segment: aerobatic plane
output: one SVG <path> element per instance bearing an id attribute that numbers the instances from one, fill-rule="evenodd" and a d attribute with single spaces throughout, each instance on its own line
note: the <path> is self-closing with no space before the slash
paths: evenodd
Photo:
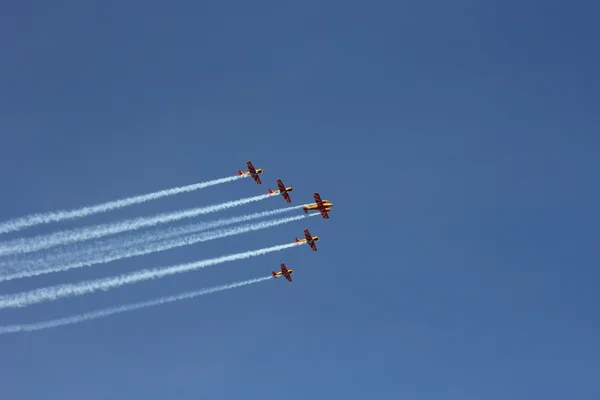
<path id="1" fill-rule="evenodd" d="M 282 195 L 286 202 L 291 203 L 291 199 L 288 193 L 289 192 L 293 191 L 293 189 L 291 186 L 286 188 L 281 179 L 277 179 L 278 188 L 277 190 L 273 190 L 269 187 L 268 192 L 270 194 L 276 194 L 280 193 Z"/>
<path id="2" fill-rule="evenodd" d="M 334 205 L 327 200 L 322 200 L 319 193 L 314 193 L 315 204 L 304 205 L 303 208 L 304 213 L 308 213 L 309 210 L 318 210 L 321 214 L 324 219 L 329 219 L 328 213 Z"/>
<path id="3" fill-rule="evenodd" d="M 304 232 L 305 237 L 304 239 L 300 239 L 297 237 L 295 238 L 295 242 L 298 243 L 304 242 L 308 243 L 311 248 L 313 251 L 317 251 L 317 248 L 315 242 L 320 240 L 318 236 L 312 236 L 308 230 L 309 229 L 305 229 Z"/>
<path id="4" fill-rule="evenodd" d="M 250 175 L 256 182 L 258 184 L 262 184 L 261 180 L 258 174 L 260 174 L 264 172 L 265 171 L 261 168 L 257 169 L 256 170 L 251 161 L 247 161 L 247 163 L 248 171 L 244 171 L 240 170 L 238 172 L 238 176 L 246 175 Z"/>
<path id="5" fill-rule="evenodd" d="M 281 265 L 281 272 L 272 271 L 272 274 L 273 278 L 277 278 L 277 277 L 282 275 L 283 276 L 289 281 L 291 282 L 292 280 L 290 275 L 294 273 L 293 269 L 289 269 L 289 271 L 283 262 Z"/>

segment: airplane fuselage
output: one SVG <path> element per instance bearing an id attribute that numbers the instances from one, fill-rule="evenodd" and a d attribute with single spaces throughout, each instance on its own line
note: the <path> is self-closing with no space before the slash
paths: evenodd
<path id="1" fill-rule="evenodd" d="M 303 207 L 305 211 L 310 210 L 319 210 L 330 211 L 333 206 L 333 204 L 326 200 L 323 200 L 321 208 L 317 203 L 305 205 L 304 207 Z"/>
<path id="2" fill-rule="evenodd" d="M 278 189 L 276 190 L 272 190 L 271 193 L 274 194 L 278 194 L 282 193 L 282 191 Z M 291 187 L 287 187 L 284 192 L 289 192 L 293 191 L 293 188 Z"/>
<path id="3" fill-rule="evenodd" d="M 309 240 L 305 238 L 301 239 L 297 238 L 296 241 L 297 243 L 308 242 L 314 242 L 319 241 L 319 236 L 314 236 L 310 239 L 312 240 Z"/>
<path id="4" fill-rule="evenodd" d="M 271 275 L 275 278 L 279 278 L 277 277 L 282 276 L 284 275 L 283 272 L 279 271 L 281 272 L 275 272 Z M 289 271 L 288 269 L 288 273 L 289 275 L 293 274 L 294 271 L 291 268 Z"/>

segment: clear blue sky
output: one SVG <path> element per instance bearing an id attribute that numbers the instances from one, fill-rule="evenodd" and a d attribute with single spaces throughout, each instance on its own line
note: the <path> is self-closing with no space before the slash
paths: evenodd
<path id="1" fill-rule="evenodd" d="M 305 226 L 322 238 L 317 254 L 305 247 L 104 292 L 0 313 L 0 325 L 33 322 L 264 275 L 283 262 L 296 270 L 293 283 L 277 280 L 199 298 L 55 329 L 0 336 L 0 397 L 4 399 L 291 399 L 324 398 L 365 399 L 596 399 L 600 397 L 599 364 L 598 272 L 599 70 L 597 15 L 600 9 L 596 2 L 522 1 L 494 2 L 475 1 L 365 2 L 348 1 L 148 2 L 31 1 L 6 3 L 0 17 L 0 135 L 0 221 L 34 212 L 75 207 L 234 174 L 249 159 L 266 170 L 262 187 L 247 180 L 76 221 L 21 232 L 29 234 L 214 203 L 262 193 L 279 178 L 295 188 L 293 204 L 308 203 L 314 190 L 337 204 L 327 221 L 317 218 L 264 231 L 60 274 L 2 283 L 1 294 L 194 260 L 284 243 L 301 234 Z M 206 217 L 212 219 L 286 206 L 281 197 Z"/>

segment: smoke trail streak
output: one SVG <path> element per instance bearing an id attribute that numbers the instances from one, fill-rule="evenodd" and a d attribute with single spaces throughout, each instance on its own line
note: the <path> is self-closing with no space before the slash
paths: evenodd
<path id="1" fill-rule="evenodd" d="M 278 219 L 251 224 L 219 231 L 206 233 L 199 235 L 185 237 L 174 240 L 155 243 L 148 243 L 143 246 L 126 250 L 117 250 L 90 260 L 83 260 L 44 269 L 25 271 L 21 271 L 10 275 L 0 276 L 0 282 L 5 281 L 36 276 L 56 272 L 63 272 L 75 268 L 79 268 L 103 263 L 107 263 L 112 261 L 164 251 L 179 247 L 241 234 L 253 231 L 261 230 L 306 218 L 306 214 L 292 217 Z M 317 214 L 311 214 L 308 216 L 319 215 Z"/>
<path id="2" fill-rule="evenodd" d="M 200 183 L 163 190 L 147 194 L 111 201 L 104 203 L 72 210 L 62 210 L 51 212 L 34 214 L 18 218 L 0 223 L 0 234 L 19 230 L 37 225 L 85 217 L 95 214 L 110 211 L 129 206 L 146 202 L 157 199 L 182 193 L 190 192 L 216 185 L 233 181 L 243 177 L 238 175 Z"/>
<path id="3" fill-rule="evenodd" d="M 19 261 L 12 261 L 0 263 L 0 270 L 9 271 L 14 273 L 6 277 L 0 276 L 0 281 L 32 276 L 31 271 L 46 269 L 51 265 L 59 264 L 47 271 L 51 272 L 62 270 L 69 262 L 75 266 L 64 269 L 76 268 L 80 266 L 88 266 L 99 263 L 111 261 L 126 257 L 115 256 L 118 250 L 140 245 L 149 242 L 170 239 L 176 237 L 195 233 L 257 219 L 268 217 L 298 209 L 303 206 L 294 206 L 274 210 L 261 212 L 223 219 L 193 224 L 181 227 L 173 227 L 166 230 L 149 232 L 140 234 L 132 234 L 122 237 L 118 237 L 105 242 L 93 243 L 80 250 L 60 249 L 61 251 L 55 254 L 51 254 L 41 258 Z M 115 258 L 105 255 L 99 257 L 97 253 L 110 252 Z M 95 256 L 95 261 L 82 261 L 82 259 L 88 259 Z M 109 261 L 100 261 L 108 257 Z"/>
<path id="4" fill-rule="evenodd" d="M 13 240 L 8 242 L 0 243 L 0 255 L 18 254 L 27 253 L 57 246 L 63 244 L 78 242 L 101 237 L 139 229 L 176 221 L 186 218 L 190 218 L 205 214 L 216 212 L 253 202 L 259 201 L 275 195 L 273 194 L 264 194 L 256 196 L 227 202 L 210 206 L 186 210 L 170 213 L 159 214 L 152 217 L 143 217 L 127 220 L 120 222 L 100 225 L 69 231 L 61 231 L 48 235 L 41 235 L 31 238 L 25 238 Z"/>
<path id="5" fill-rule="evenodd" d="M 0 308 L 17 308 L 47 301 L 52 301 L 67 297 L 78 296 L 120 287 L 129 284 L 137 283 L 146 280 L 161 278 L 167 276 L 191 271 L 210 266 L 267 254 L 302 245 L 306 242 L 295 242 L 241 253 L 228 255 L 196 262 L 160 268 L 140 270 L 130 274 L 125 274 L 101 279 L 85 281 L 73 284 L 65 284 L 42 288 L 30 291 L 0 296 Z"/>
<path id="6" fill-rule="evenodd" d="M 61 318 L 43 322 L 28 324 L 24 324 L 4 326 L 0 326 L 0 334 L 14 333 L 26 331 L 28 332 L 68 325 L 101 318 L 116 314 L 164 304 L 182 300 L 191 299 L 196 297 L 213 293 L 232 289 L 269 280 L 272 276 L 257 278 L 190 292 L 183 293 L 178 295 L 167 296 L 147 301 L 141 302 L 95 311 L 85 313 L 69 317 Z"/>

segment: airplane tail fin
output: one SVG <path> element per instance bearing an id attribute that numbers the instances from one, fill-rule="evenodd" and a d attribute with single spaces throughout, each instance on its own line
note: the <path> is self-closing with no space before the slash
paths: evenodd
<path id="1" fill-rule="evenodd" d="M 303 207 L 303 209 L 304 213 L 308 213 L 308 209 L 305 207 Z"/>
<path id="2" fill-rule="evenodd" d="M 272 275 L 275 279 L 276 277 L 277 276 L 275 271 L 272 271 Z"/>
<path id="3" fill-rule="evenodd" d="M 297 236 L 294 240 L 295 243 L 296 241 L 296 243 L 300 242 L 300 240 Z"/>
<path id="4" fill-rule="evenodd" d="M 273 190 L 270 188 L 268 188 L 268 194 L 273 194 Z"/>
<path id="5" fill-rule="evenodd" d="M 244 173 L 242 172 L 244 171 L 238 170 L 238 174 L 236 175 L 240 176 Z"/>

